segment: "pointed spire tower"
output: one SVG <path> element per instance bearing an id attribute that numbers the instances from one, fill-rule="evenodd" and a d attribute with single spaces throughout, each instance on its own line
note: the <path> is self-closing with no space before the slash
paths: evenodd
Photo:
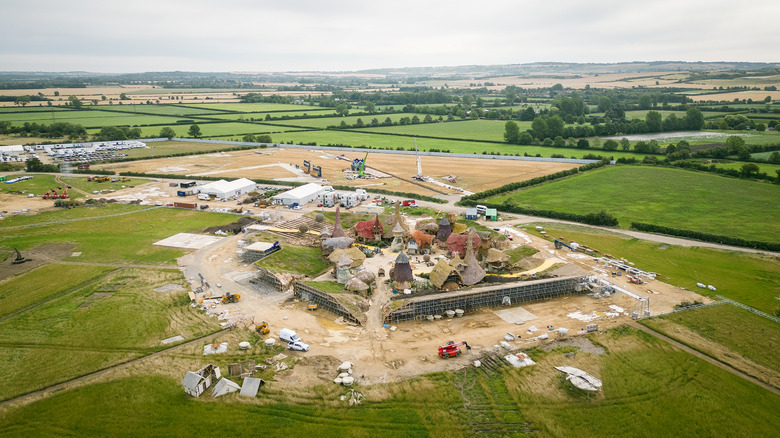
<path id="1" fill-rule="evenodd" d="M 333 231 L 331 237 L 335 238 L 342 237 L 348 237 L 341 224 L 340 214 L 340 210 L 338 204 L 336 207 L 335 222 L 333 226 Z"/>
<path id="2" fill-rule="evenodd" d="M 486 273 L 484 269 L 480 266 L 475 257 L 474 248 L 472 237 L 473 233 L 469 231 L 467 242 L 466 256 L 464 261 L 466 266 L 461 275 L 463 283 L 468 286 L 476 284 L 480 282 L 485 277 Z"/>

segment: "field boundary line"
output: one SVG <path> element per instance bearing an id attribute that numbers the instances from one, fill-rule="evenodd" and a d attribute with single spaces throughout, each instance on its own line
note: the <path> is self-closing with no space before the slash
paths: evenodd
<path id="1" fill-rule="evenodd" d="M 3 407 L 14 402 L 40 395 L 45 396 L 46 394 L 65 389 L 70 385 L 90 378 L 99 376 L 108 372 L 148 358 L 152 358 L 185 346 L 214 337 L 228 331 L 227 329 L 222 329 L 174 346 L 138 357 L 127 360 L 96 371 L 85 374 L 56 384 L 51 386 L 19 395 L 12 398 L 0 401 L 0 407 Z"/>
<path id="2" fill-rule="evenodd" d="M 716 295 L 719 299 L 723 301 L 753 313 L 757 315 L 770 320 L 776 323 L 780 324 L 780 318 L 770 315 L 764 312 L 754 308 L 738 302 L 722 296 L 720 295 Z"/>
<path id="3" fill-rule="evenodd" d="M 630 322 L 628 325 L 666 342 L 675 347 L 712 364 L 732 374 L 757 385 L 772 392 L 777 395 L 780 395 L 780 389 L 763 382 L 752 376 L 742 371 L 735 368 L 729 364 L 721 361 L 679 341 L 640 323 L 634 322 Z"/>

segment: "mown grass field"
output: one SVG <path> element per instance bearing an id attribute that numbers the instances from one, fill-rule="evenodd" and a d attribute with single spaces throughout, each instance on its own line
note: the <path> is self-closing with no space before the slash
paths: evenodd
<path id="1" fill-rule="evenodd" d="M 771 314 L 780 310 L 780 305 L 776 298 L 780 292 L 780 262 L 775 257 L 748 253 L 716 250 L 698 247 L 684 247 L 669 245 L 629 238 L 615 234 L 584 227 L 552 223 L 542 223 L 548 235 L 561 236 L 596 249 L 602 252 L 627 259 L 646 271 L 659 273 L 661 281 L 709 296 L 721 295 Z M 696 286 L 697 282 L 714 285 L 718 290 L 714 292 L 707 289 L 701 289 Z M 538 235 L 537 231 L 529 226 L 527 232 Z"/>
<path id="2" fill-rule="evenodd" d="M 62 177 L 61 180 L 72 187 L 80 189 L 90 193 L 94 191 L 107 190 L 118 190 L 124 187 L 134 187 L 148 182 L 151 180 L 138 178 L 130 178 L 129 181 L 121 181 L 121 177 L 116 176 L 111 178 L 119 178 L 119 181 L 115 182 L 108 181 L 104 182 L 87 181 L 88 174 L 82 174 L 78 176 Z M 74 191 L 69 191 L 69 193 L 78 194 Z"/>
<path id="3" fill-rule="evenodd" d="M 26 310 L 0 322 L 0 359 L 8 368 L 5 373 L 7 381 L 2 390 L 0 398 L 5 399 L 44 387 L 162 349 L 161 340 L 179 334 L 189 339 L 218 330 L 218 324 L 188 306 L 188 298 L 185 293 L 160 293 L 152 289 L 171 283 L 185 283 L 179 270 L 121 269 L 92 266 L 90 271 L 81 266 L 51 265 L 44 272 L 34 271 L 8 282 L 17 287 L 6 295 L 4 301 L 30 301 L 24 296 L 31 290 L 42 305 Z M 56 268 L 59 274 L 53 274 L 70 288 L 79 283 L 84 285 L 49 301 L 42 301 L 47 297 L 62 287 L 48 277 L 50 289 L 35 287 L 41 285 L 41 276 Z M 78 277 L 80 273 L 91 277 Z"/>
<path id="4" fill-rule="evenodd" d="M 760 241 L 775 242 L 780 234 L 780 186 L 678 169 L 647 167 L 614 166 L 491 198 L 488 202 L 503 203 L 509 199 L 521 206 L 583 214 L 605 210 L 617 218 L 622 228 L 628 228 L 632 222 L 643 222 L 683 229 Z"/>
<path id="5" fill-rule="evenodd" d="M 274 272 L 299 273 L 312 277 L 317 276 L 328 268 L 329 264 L 321 255 L 321 249 L 314 247 L 307 247 L 288 244 L 282 246 L 282 250 L 276 252 L 256 262 L 257 266 L 268 269 Z"/>
<path id="6" fill-rule="evenodd" d="M 508 369 L 487 375 L 473 369 L 430 374 L 401 382 L 355 388 L 366 397 L 360 405 L 349 407 L 338 398 L 347 391 L 332 384 L 284 391 L 269 382 L 254 401 L 232 394 L 216 400 L 206 397 L 196 401 L 184 394 L 176 377 L 137 375 L 75 389 L 21 407 L 4 409 L 5 436 L 72 434 L 82 436 L 115 436 L 132 429 L 134 435 L 174 436 L 212 433 L 218 423 L 220 435 L 254 435 L 260 429 L 270 436 L 309 433 L 329 437 L 353 436 L 360 437 L 376 436 L 378 430 L 385 436 L 521 436 L 523 429 L 539 436 L 563 437 L 618 436 L 652 437 L 661 436 L 723 436 L 724 426 L 745 436 L 772 436 L 779 424 L 775 413 L 780 407 L 779 397 L 706 362 L 665 345 L 655 339 L 631 329 L 618 329 L 593 338 L 609 350 L 601 356 L 566 348 L 547 352 L 537 349 L 530 352 L 538 365 L 523 369 Z M 590 396 L 576 391 L 551 366 L 572 363 L 595 374 L 605 382 L 602 393 Z M 101 411 L 101 421 L 93 421 L 96 406 L 113 406 Z M 574 350 L 574 359 L 563 355 Z"/>
<path id="7" fill-rule="evenodd" d="M 287 121 L 284 117 L 309 116 L 316 116 L 335 115 L 335 111 L 332 109 L 311 109 L 313 110 L 291 111 L 254 112 L 222 113 L 215 115 L 209 115 L 209 119 L 236 120 L 245 120 L 264 121 L 267 115 L 271 117 L 273 122 L 283 123 Z"/>
<path id="8" fill-rule="evenodd" d="M 124 112 L 122 113 L 141 111 L 139 112 L 147 113 L 180 117 L 185 116 L 203 115 L 208 116 L 223 114 L 223 112 L 205 108 L 199 108 L 182 105 L 171 105 L 122 105 L 102 106 L 101 110 L 105 111 Z"/>
<path id="9" fill-rule="evenodd" d="M 666 315 L 656 318 L 644 319 L 641 323 L 676 339 L 674 334 L 668 333 L 665 322 L 669 322 L 685 326 L 704 338 L 725 346 L 739 355 L 759 364 L 772 369 L 780 374 L 780 357 L 776 354 L 780 346 L 780 325 L 774 322 L 732 305 L 720 305 Z M 711 355 L 713 354 L 705 348 L 698 347 L 699 350 Z"/>
<path id="10" fill-rule="evenodd" d="M 81 256 L 65 258 L 70 261 L 104 263 L 110 259 L 113 263 L 128 263 L 165 266 L 175 264 L 175 259 L 183 254 L 183 250 L 154 246 L 152 243 L 180 232 L 197 232 L 211 226 L 232 223 L 237 217 L 233 215 L 164 208 L 147 208 L 123 205 L 110 205 L 99 207 L 74 209 L 40 214 L 35 216 L 10 218 L 2 222 L 0 229 L 0 246 L 10 249 L 17 247 L 21 250 L 33 248 L 45 243 L 78 244 L 74 251 L 81 252 Z M 28 226 L 36 223 L 41 225 Z"/>
<path id="11" fill-rule="evenodd" d="M 4 305 L 0 309 L 0 317 L 12 314 L 42 301 L 70 291 L 86 284 L 114 269 L 109 267 L 101 266 L 70 266 L 55 264 L 45 265 L 34 271 L 18 277 L 12 277 L 0 283 L 0 299 Z"/>
<path id="12" fill-rule="evenodd" d="M 233 122 L 225 121 L 227 122 L 206 123 L 201 120 L 180 124 L 175 124 L 173 119 L 168 119 L 164 121 L 165 125 L 155 126 L 146 126 L 140 127 L 142 133 L 141 136 L 147 138 L 157 138 L 163 127 L 171 127 L 179 137 L 190 137 L 188 132 L 192 124 L 198 125 L 200 129 L 202 137 L 221 136 L 235 135 L 239 138 L 246 134 L 254 134 L 271 132 L 273 129 L 267 125 L 263 125 L 248 123 Z M 87 129 L 88 134 L 97 134 L 101 129 Z"/>
<path id="13" fill-rule="evenodd" d="M 381 123 L 388 117 L 394 122 L 398 122 L 400 118 L 407 117 L 411 118 L 416 115 L 420 118 L 420 115 L 410 113 L 395 113 L 390 115 L 383 114 L 354 116 L 350 115 L 343 117 L 333 117 L 277 121 L 275 122 L 287 125 L 299 126 L 306 128 L 316 128 L 323 129 L 329 126 L 339 126 L 343 120 L 350 128 L 360 118 L 367 126 L 374 117 Z"/>
<path id="14" fill-rule="evenodd" d="M 35 122 L 48 125 L 52 123 L 63 122 L 81 125 L 88 128 L 97 128 L 105 126 L 118 126 L 123 125 L 132 126 L 139 125 L 176 123 L 176 117 L 157 116 L 151 115 L 127 113 L 121 113 L 113 111 L 89 110 L 84 110 L 80 111 L 55 112 L 51 113 L 40 112 L 32 113 L 4 113 L 0 110 L 0 121 L 9 121 L 16 126 L 20 126 L 26 122 Z M 125 111 L 133 111 L 129 105 Z M 143 112 L 143 108 L 138 111 Z"/>
<path id="15" fill-rule="evenodd" d="M 759 163 L 755 163 L 759 168 L 759 172 L 763 172 L 773 177 L 777 176 L 776 171 L 780 169 L 780 164 Z M 730 169 L 740 170 L 745 163 L 739 162 L 733 162 L 729 163 L 724 163 L 716 164 L 718 167 Z"/>

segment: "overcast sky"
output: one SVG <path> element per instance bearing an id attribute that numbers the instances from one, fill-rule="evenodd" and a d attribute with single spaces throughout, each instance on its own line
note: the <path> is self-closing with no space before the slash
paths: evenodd
<path id="1" fill-rule="evenodd" d="M 756 0 L 749 2 L 714 0 L 546 0 L 433 1 L 269 0 L 98 0 L 0 0 L 0 11 L 4 17 L 0 32 L 0 71 L 85 71 L 98 72 L 195 71 L 348 71 L 373 68 L 545 62 L 617 62 L 666 60 L 780 62 L 780 0 Z"/>

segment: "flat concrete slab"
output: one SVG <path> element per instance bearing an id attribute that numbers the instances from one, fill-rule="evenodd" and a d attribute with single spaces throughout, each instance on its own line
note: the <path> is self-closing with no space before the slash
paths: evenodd
<path id="1" fill-rule="evenodd" d="M 162 246 L 183 249 L 200 249 L 211 244 L 216 242 L 222 238 L 220 237 L 206 235 L 186 233 L 180 233 L 175 235 L 154 243 L 155 246 Z"/>
<path id="2" fill-rule="evenodd" d="M 505 309 L 493 311 L 497 316 L 508 323 L 513 324 L 518 324 L 537 319 L 537 317 L 525 309 L 521 307 L 514 307 L 516 308 Z"/>

